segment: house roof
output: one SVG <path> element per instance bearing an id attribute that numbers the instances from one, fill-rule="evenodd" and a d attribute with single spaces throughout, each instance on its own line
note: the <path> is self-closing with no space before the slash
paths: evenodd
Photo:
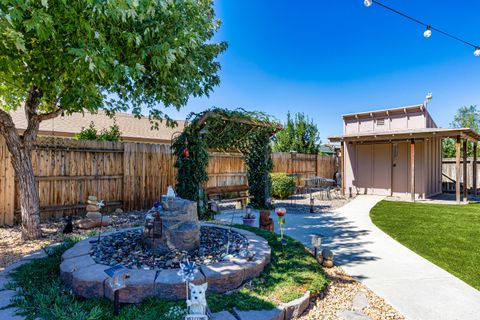
<path id="1" fill-rule="evenodd" d="M 123 141 L 129 141 L 159 143 L 170 143 L 172 136 L 177 132 L 181 132 L 185 126 L 185 121 L 181 120 L 177 120 L 177 127 L 173 128 L 167 127 L 165 122 L 160 122 L 158 130 L 152 129 L 152 125 L 148 117 L 136 118 L 131 114 L 125 113 L 116 113 L 115 118 L 116 122 L 120 129 Z M 92 114 L 86 111 L 85 114 L 79 113 L 44 121 L 40 125 L 39 135 L 47 136 L 72 137 L 93 122 L 98 130 L 107 129 L 114 124 L 114 120 L 106 115 L 104 111 L 100 111 L 96 114 Z M 10 113 L 17 129 L 22 133 L 27 127 L 27 122 L 23 108 L 20 108 L 15 111 Z"/>
<path id="2" fill-rule="evenodd" d="M 364 141 L 385 141 L 402 140 L 435 137 L 452 137 L 450 138 L 460 137 L 463 139 L 467 139 L 471 141 L 476 142 L 480 140 L 480 135 L 471 129 L 469 128 L 422 128 L 420 129 L 415 129 L 403 130 L 388 132 L 374 132 L 356 133 L 337 136 L 331 136 L 327 138 L 332 142 L 353 141 L 363 142 Z"/>

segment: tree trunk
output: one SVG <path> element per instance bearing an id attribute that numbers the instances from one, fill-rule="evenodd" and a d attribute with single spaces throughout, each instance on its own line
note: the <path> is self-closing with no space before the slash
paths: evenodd
<path id="1" fill-rule="evenodd" d="M 39 197 L 36 183 L 31 160 L 31 150 L 23 148 L 18 151 L 21 155 L 20 162 L 18 159 L 12 158 L 19 184 L 20 205 L 22 222 L 22 238 L 28 240 L 37 239 L 41 238 L 40 218 Z"/>
<path id="2" fill-rule="evenodd" d="M 5 139 L 7 147 L 12 156 L 11 159 L 18 182 L 22 223 L 22 238 L 26 240 L 40 239 L 41 237 L 39 199 L 31 158 L 32 144 L 36 138 L 38 133 L 40 122 L 57 117 L 62 113 L 62 109 L 55 104 L 50 113 L 38 113 L 38 107 L 43 96 L 43 91 L 36 86 L 32 86 L 24 105 L 26 118 L 28 125 L 22 136 L 20 136 L 10 115 L 5 111 L 0 108 L 0 133 Z"/>

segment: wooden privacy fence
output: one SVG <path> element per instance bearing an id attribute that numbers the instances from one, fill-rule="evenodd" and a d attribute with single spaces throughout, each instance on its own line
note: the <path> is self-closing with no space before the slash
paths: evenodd
<path id="1" fill-rule="evenodd" d="M 81 214 L 85 213 L 86 202 L 88 195 L 94 195 L 105 201 L 108 210 L 119 208 L 126 210 L 138 210 L 150 207 L 165 193 L 168 186 L 175 183 L 174 157 L 172 156 L 168 145 L 122 142 L 82 141 L 42 137 L 35 142 L 32 154 L 32 162 L 39 192 L 41 213 L 42 220 L 52 217 Z M 9 225 L 20 222 L 19 190 L 10 161 L 10 155 L 3 140 L 0 136 L 0 225 Z M 274 172 L 298 173 L 303 177 L 318 175 L 332 178 L 335 171 L 335 161 L 333 157 L 284 153 L 275 153 L 271 156 L 274 163 Z M 209 180 L 206 186 L 211 187 L 239 185 L 247 184 L 245 164 L 242 154 L 211 152 L 208 168 Z"/>
<path id="2" fill-rule="evenodd" d="M 442 162 L 442 186 L 443 192 L 455 192 L 456 171 L 455 166 L 456 161 L 455 158 L 444 158 Z M 467 158 L 467 176 L 468 188 L 471 189 L 473 185 L 473 176 L 472 172 L 473 168 L 473 158 Z M 461 162 L 460 169 L 461 167 L 460 174 L 461 187 L 463 191 L 463 183 L 464 179 L 463 174 L 463 159 L 461 159 L 460 164 Z M 480 186 L 480 180 L 478 174 L 477 175 L 477 186 Z M 478 172 L 478 168 L 479 160 L 477 160 L 477 174 Z"/>
<path id="3" fill-rule="evenodd" d="M 272 154 L 272 158 L 274 166 L 273 168 L 273 172 L 285 172 L 291 174 L 298 174 L 297 183 L 304 184 L 302 179 L 314 176 L 319 176 L 325 178 L 333 179 L 336 172 L 336 164 L 335 157 L 331 156 L 318 155 L 283 152 L 277 152 Z"/>

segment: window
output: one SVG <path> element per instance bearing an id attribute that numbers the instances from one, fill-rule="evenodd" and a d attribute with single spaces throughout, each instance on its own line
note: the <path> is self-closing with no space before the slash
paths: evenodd
<path id="1" fill-rule="evenodd" d="M 385 119 L 381 118 L 383 119 L 377 119 L 377 125 L 380 126 L 384 126 L 385 124 Z"/>

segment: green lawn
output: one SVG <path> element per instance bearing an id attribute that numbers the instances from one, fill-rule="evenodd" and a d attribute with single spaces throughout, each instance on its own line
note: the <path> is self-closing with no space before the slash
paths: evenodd
<path id="1" fill-rule="evenodd" d="M 458 205 L 442 205 L 385 201 L 381 201 L 371 210 L 370 215 L 374 224 L 395 239 L 417 253 L 474 287 L 480 290 L 480 204 Z"/>
<path id="2" fill-rule="evenodd" d="M 14 271 L 13 276 L 14 281 L 8 287 L 18 289 L 20 297 L 13 304 L 21 310 L 22 314 L 26 315 L 28 320 L 37 318 L 48 319 L 108 320 L 112 319 L 125 320 L 129 319 L 142 320 L 155 320 L 160 319 L 179 320 L 185 318 L 181 311 L 185 309 L 185 301 L 169 301 L 153 298 L 149 299 L 138 305 L 125 306 L 118 317 L 112 317 L 112 305 L 110 301 L 97 299 L 87 300 L 76 298 L 69 289 L 62 284 L 59 278 L 59 268 L 62 253 L 73 245 L 78 239 L 67 239 L 62 246 L 57 247 L 49 252 L 49 257 L 36 260 L 20 267 Z M 260 276 L 252 281 L 250 286 L 229 294 L 215 294 L 207 295 L 208 304 L 214 313 L 223 310 L 230 310 L 234 307 L 244 310 L 258 309 L 270 309 L 282 302 L 288 302 L 301 297 L 307 289 L 314 295 L 319 294 L 327 285 L 327 280 L 322 269 L 313 256 L 304 248 L 302 244 L 286 236 L 287 245 L 284 251 L 280 242 L 280 238 L 277 234 L 241 225 L 235 227 L 251 231 L 265 238 L 272 249 L 271 262 Z"/>

